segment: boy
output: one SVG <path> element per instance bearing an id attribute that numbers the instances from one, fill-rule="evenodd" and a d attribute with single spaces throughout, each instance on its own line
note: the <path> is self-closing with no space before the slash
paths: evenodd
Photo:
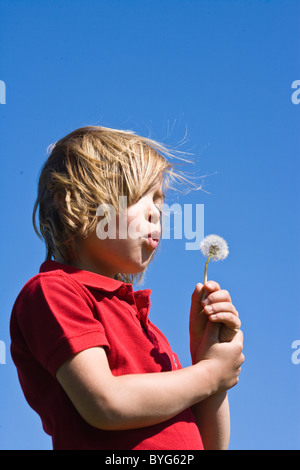
<path id="1" fill-rule="evenodd" d="M 47 247 L 47 259 L 42 265 L 39 273 L 26 283 L 16 300 L 11 317 L 11 351 L 25 397 L 32 408 L 40 415 L 45 431 L 52 436 L 54 449 L 170 450 L 227 449 L 229 439 L 229 412 L 226 391 L 237 383 L 243 360 L 240 321 L 228 293 L 211 281 L 205 284 L 206 300 L 201 302 L 204 286 L 198 283 L 192 297 L 190 316 L 190 342 L 192 366 L 183 369 L 165 337 L 149 320 L 150 290 L 132 291 L 132 281 L 140 279 L 152 259 L 161 234 L 161 212 L 165 188 L 173 178 L 181 178 L 163 154 L 168 152 L 159 144 L 128 132 L 96 127 L 87 127 L 76 130 L 55 144 L 41 172 L 33 220 L 39 207 L 39 229 Z M 101 223 L 108 214 L 111 222 L 113 211 L 116 216 L 115 230 L 106 237 Z M 221 328 L 231 334 L 230 341 L 220 342 Z M 127 205 L 120 209 L 120 196 Z"/>

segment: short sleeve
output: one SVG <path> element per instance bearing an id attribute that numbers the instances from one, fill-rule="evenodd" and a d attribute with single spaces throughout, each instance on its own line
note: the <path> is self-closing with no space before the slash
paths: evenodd
<path id="1" fill-rule="evenodd" d="M 100 346 L 110 348 L 102 325 L 94 313 L 93 303 L 86 289 L 68 276 L 47 273 L 46 275 L 38 276 L 25 286 L 18 299 L 14 308 L 18 326 L 27 346 L 36 359 L 54 376 L 60 366 L 78 352 L 93 347 Z"/>

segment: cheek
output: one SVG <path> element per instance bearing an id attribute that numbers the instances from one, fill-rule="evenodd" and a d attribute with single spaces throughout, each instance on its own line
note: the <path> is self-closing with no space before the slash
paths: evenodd
<path id="1" fill-rule="evenodd" d="M 135 240 L 145 235 L 146 231 L 146 222 L 143 210 L 139 207 L 132 206 L 127 210 L 127 214 L 126 221 L 124 219 L 120 219 L 121 224 L 119 228 L 123 227 L 123 233 L 124 233 L 126 225 L 126 229 L 127 235 L 129 239 Z"/>
<path id="2" fill-rule="evenodd" d="M 146 211 L 146 207 L 141 203 L 140 202 L 132 206 L 130 206 L 127 210 L 127 220 L 131 222 L 136 219 L 141 219 Z"/>

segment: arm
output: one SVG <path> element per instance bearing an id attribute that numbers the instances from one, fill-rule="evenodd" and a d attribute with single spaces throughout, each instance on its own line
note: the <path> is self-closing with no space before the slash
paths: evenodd
<path id="1" fill-rule="evenodd" d="M 216 343 L 215 333 L 211 327 L 203 344 L 202 361 L 184 369 L 167 372 L 157 373 L 124 375 L 116 377 L 111 374 L 104 348 L 93 348 L 80 352 L 60 367 L 57 372 L 57 378 L 79 413 L 89 424 L 97 428 L 109 430 L 120 430 L 144 427 L 162 422 L 176 415 L 185 409 L 207 398 L 216 392 L 230 388 L 236 384 L 241 360 L 241 346 L 239 342 L 231 343 Z"/>
<path id="2" fill-rule="evenodd" d="M 152 425 L 166 420 L 199 401 L 208 397 L 211 392 L 211 382 L 204 367 L 200 365 L 170 372 L 126 375 L 114 377 L 111 373 L 104 348 L 92 348 L 81 352 L 59 368 L 56 376 L 79 413 L 88 423 L 97 428 L 113 430 L 118 430 L 136 428 Z"/>
<path id="3" fill-rule="evenodd" d="M 243 335 L 239 330 L 241 323 L 238 317 L 238 313 L 232 304 L 229 292 L 220 290 L 219 284 L 210 281 L 205 287 L 206 291 L 206 304 L 201 301 L 202 297 L 203 288 L 202 284 L 198 284 L 192 298 L 190 327 L 191 339 L 191 351 L 193 361 L 197 361 L 197 346 L 202 339 L 204 329 L 208 319 L 219 324 L 219 340 L 229 342 L 238 334 Z M 230 415 L 228 397 L 226 392 L 213 395 L 201 402 L 195 405 L 193 409 L 202 438 L 206 450 L 213 449 L 225 450 L 228 448 L 230 435 Z M 213 319 L 209 316 L 213 314 L 217 316 Z"/>
<path id="4" fill-rule="evenodd" d="M 229 445 L 230 431 L 230 415 L 228 397 L 226 392 L 222 392 L 211 396 L 198 404 L 194 405 L 193 410 L 195 416 L 205 449 L 208 450 L 227 450 Z"/>

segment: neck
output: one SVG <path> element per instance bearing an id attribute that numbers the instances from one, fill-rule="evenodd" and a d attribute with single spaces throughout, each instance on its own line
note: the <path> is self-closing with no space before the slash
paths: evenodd
<path id="1" fill-rule="evenodd" d="M 81 259 L 74 259 L 70 262 L 67 263 L 64 259 L 60 254 L 55 254 L 54 260 L 57 262 L 71 266 L 78 269 L 92 272 L 114 279 L 115 275 L 115 273 L 110 271 L 108 268 L 106 270 L 105 266 L 100 266 L 97 264 L 92 262 L 91 260 L 85 259 L 79 258 Z"/>

